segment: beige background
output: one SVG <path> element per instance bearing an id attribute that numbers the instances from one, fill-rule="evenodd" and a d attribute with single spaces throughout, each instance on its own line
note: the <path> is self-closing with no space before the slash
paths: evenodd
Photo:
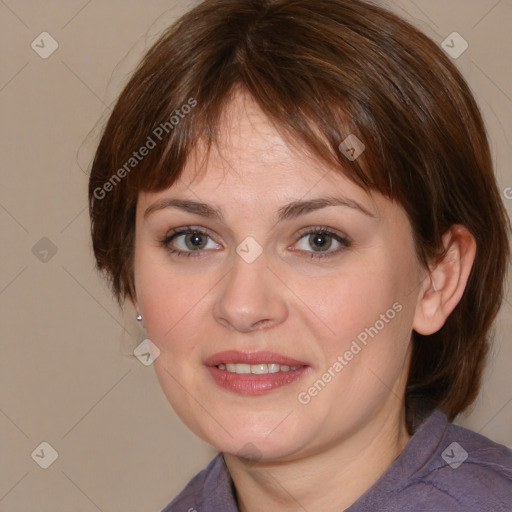
<path id="1" fill-rule="evenodd" d="M 139 58 L 160 31 L 196 2 L 182 1 L 59 0 L 0 0 L 1 49 L 0 84 L 2 185 L 0 191 L 1 262 L 0 273 L 1 348 L 0 371 L 0 510 L 4 512 L 40 511 L 111 512 L 155 512 L 161 509 L 212 456 L 214 451 L 189 433 L 172 411 L 160 389 L 152 368 L 129 356 L 133 347 L 145 338 L 129 309 L 121 315 L 93 268 L 86 203 L 87 172 L 97 135 L 113 101 Z M 455 30 L 469 42 L 469 49 L 456 60 L 477 96 L 489 128 L 499 182 L 510 212 L 512 203 L 512 145 L 511 0 L 399 0 L 389 4 L 440 43 Z M 498 337 L 483 391 L 472 413 L 456 421 L 502 443 L 512 446 L 511 308 L 506 302 L 497 323 Z M 48 59 L 42 59 L 30 46 L 41 32 L 48 31 L 60 46 Z M 48 469 L 42 469 L 31 455 L 45 440 L 58 452 L 58 457 Z"/>

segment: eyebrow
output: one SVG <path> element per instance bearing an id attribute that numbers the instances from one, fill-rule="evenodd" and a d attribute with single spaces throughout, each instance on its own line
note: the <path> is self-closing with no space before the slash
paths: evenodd
<path id="1" fill-rule="evenodd" d="M 343 197 L 325 197 L 309 200 L 300 200 L 294 201 L 278 210 L 278 222 L 286 220 L 290 220 L 320 209 L 331 206 L 339 206 L 348 207 L 360 212 L 369 217 L 375 218 L 376 216 L 357 202 Z M 191 200 L 164 198 L 154 203 L 147 208 L 144 214 L 144 220 L 153 213 L 160 210 L 170 208 L 176 208 L 190 213 L 209 218 L 214 218 L 223 222 L 223 216 L 221 210 L 208 204 Z"/>

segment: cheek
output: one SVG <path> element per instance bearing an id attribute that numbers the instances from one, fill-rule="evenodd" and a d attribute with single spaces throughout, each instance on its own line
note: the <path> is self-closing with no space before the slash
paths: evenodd
<path id="1" fill-rule="evenodd" d="M 163 391 L 171 405 L 188 427 L 196 433 L 200 431 L 196 416 L 190 412 L 194 410 L 194 403 L 190 401 L 190 397 L 200 397 L 202 390 L 194 377 L 202 364 L 197 356 L 198 348 L 197 332 L 202 324 L 201 318 L 205 313 L 205 295 L 211 287 L 202 280 L 185 276 L 161 262 L 156 263 L 149 258 L 141 257 L 136 268 L 138 286 L 137 295 L 140 302 L 147 337 L 160 349 L 160 355 L 154 362 L 154 369 Z"/>
<path id="2" fill-rule="evenodd" d="M 199 318 L 204 307 L 204 299 L 212 285 L 205 279 L 189 277 L 185 276 L 176 269 L 152 258 L 148 255 L 140 254 L 136 260 L 135 270 L 137 291 L 137 296 L 148 337 L 161 349 L 170 349 L 179 350 L 180 346 L 187 346 L 184 342 L 196 331 L 200 322 Z M 179 344 L 174 342 L 180 340 Z"/>
<path id="3" fill-rule="evenodd" d="M 324 335 L 320 338 L 323 355 L 319 373 L 330 370 L 339 386 L 338 396 L 348 393 L 347 401 L 360 400 L 364 394 L 379 394 L 379 390 L 389 389 L 404 370 L 414 311 L 414 294 L 410 294 L 409 262 L 402 261 L 400 265 L 392 263 L 396 256 L 391 250 L 387 254 L 381 253 L 371 260 L 359 258 L 347 263 L 347 270 L 321 280 L 317 280 L 308 287 L 303 280 L 299 293 L 306 297 L 308 306 L 323 322 L 318 322 Z M 307 288 L 313 292 L 305 296 Z"/>
<path id="4" fill-rule="evenodd" d="M 326 340 L 332 340 L 328 345 L 340 350 L 349 341 L 379 320 L 381 314 L 385 314 L 398 299 L 398 287 L 393 281 L 393 277 L 389 272 L 384 274 L 381 268 L 367 264 L 350 265 L 347 270 L 309 282 L 302 280 L 297 281 L 297 296 L 304 297 L 304 302 L 312 313 L 311 318 L 319 320 Z"/>

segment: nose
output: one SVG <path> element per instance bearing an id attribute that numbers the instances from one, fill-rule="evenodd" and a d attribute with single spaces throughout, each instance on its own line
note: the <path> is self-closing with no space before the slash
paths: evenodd
<path id="1" fill-rule="evenodd" d="M 263 254 L 254 263 L 248 263 L 236 255 L 233 268 L 221 282 L 221 287 L 213 307 L 213 314 L 217 322 L 228 328 L 245 333 L 274 326 L 284 322 L 288 314 L 285 293 L 282 283 L 267 266 Z"/>

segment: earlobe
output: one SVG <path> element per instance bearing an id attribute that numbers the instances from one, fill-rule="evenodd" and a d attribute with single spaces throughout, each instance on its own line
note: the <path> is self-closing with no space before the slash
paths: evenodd
<path id="1" fill-rule="evenodd" d="M 465 290 L 474 261 L 476 253 L 476 242 L 472 234 L 463 225 L 453 225 L 443 236 L 442 241 L 446 252 L 444 256 L 423 280 L 418 299 L 413 325 L 413 330 L 423 335 L 430 335 L 440 330 L 461 299 Z"/>
<path id="2" fill-rule="evenodd" d="M 129 299 L 132 304 L 133 308 L 134 308 L 137 321 L 141 322 L 142 320 L 142 318 L 140 314 L 140 311 L 137 299 L 134 295 L 133 297 L 130 293 L 129 298 Z M 140 316 L 140 320 L 139 318 Z"/>

